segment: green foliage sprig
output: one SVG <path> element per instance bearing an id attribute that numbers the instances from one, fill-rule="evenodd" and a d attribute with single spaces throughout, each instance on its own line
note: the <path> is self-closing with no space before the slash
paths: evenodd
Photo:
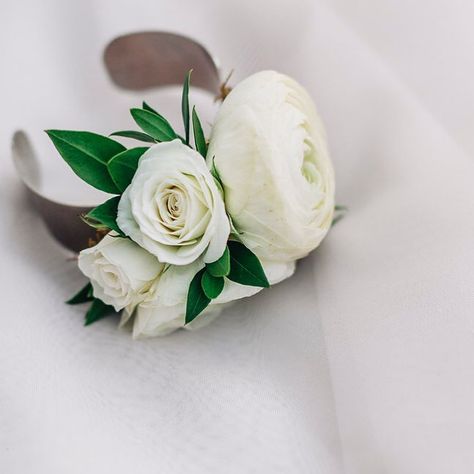
<path id="1" fill-rule="evenodd" d="M 188 293 L 185 319 L 186 325 L 192 321 L 210 304 L 211 300 L 217 298 L 223 290 L 225 285 L 225 279 L 244 285 L 257 287 L 268 288 L 270 285 L 258 257 L 240 242 L 230 239 L 223 254 L 217 261 L 208 264 L 199 272 L 196 275 L 191 283 Z"/>

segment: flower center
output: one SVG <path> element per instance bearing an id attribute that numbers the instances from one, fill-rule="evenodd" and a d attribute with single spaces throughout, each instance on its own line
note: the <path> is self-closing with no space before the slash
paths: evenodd
<path id="1" fill-rule="evenodd" d="M 187 206 L 187 196 L 184 190 L 180 187 L 173 184 L 164 189 L 156 194 L 155 199 L 157 216 L 161 224 L 166 228 L 173 233 L 179 233 L 184 226 Z"/>
<path id="2" fill-rule="evenodd" d="M 169 214 L 172 219 L 178 218 L 181 212 L 183 205 L 183 197 L 181 192 L 175 191 L 178 189 L 174 187 L 174 188 L 170 189 L 168 193 L 165 195 L 166 205 Z"/>

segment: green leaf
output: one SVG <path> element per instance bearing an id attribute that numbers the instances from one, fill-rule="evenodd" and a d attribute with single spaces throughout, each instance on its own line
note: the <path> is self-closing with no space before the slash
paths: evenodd
<path id="1" fill-rule="evenodd" d="M 66 304 L 73 305 L 79 304 L 92 301 L 94 298 L 92 294 L 92 286 L 90 282 L 89 282 L 76 294 L 66 302 Z"/>
<path id="2" fill-rule="evenodd" d="M 227 277 L 231 280 L 244 285 L 268 288 L 270 286 L 262 266 L 257 256 L 240 242 L 234 241 L 229 241 L 228 245 L 230 253 L 230 263 L 231 267 L 230 272 Z"/>
<path id="3" fill-rule="evenodd" d="M 138 166 L 139 159 L 148 148 L 149 147 L 138 147 L 123 151 L 112 158 L 107 165 L 110 175 L 121 193 L 126 189 L 131 182 Z"/>
<path id="4" fill-rule="evenodd" d="M 109 315 L 116 313 L 115 309 L 111 306 L 107 305 L 98 299 L 94 299 L 91 306 L 87 312 L 85 318 L 85 327 Z"/>
<path id="5" fill-rule="evenodd" d="M 184 124 L 185 134 L 185 143 L 189 146 L 190 130 L 190 124 L 189 101 L 189 93 L 190 79 L 192 71 L 191 69 L 187 74 L 184 81 L 182 95 L 182 115 Z"/>
<path id="6" fill-rule="evenodd" d="M 331 227 L 332 227 L 338 223 L 345 215 L 348 209 L 346 206 L 342 205 L 335 205 L 334 209 L 336 214 L 335 214 L 331 223 Z"/>
<path id="7" fill-rule="evenodd" d="M 110 159 L 117 154 L 125 150 L 124 146 L 110 138 L 89 132 L 53 130 L 45 130 L 52 141 L 59 153 L 77 175 L 83 180 L 89 184 L 103 191 L 114 194 L 118 193 L 117 187 L 108 173 L 107 164 Z"/>
<path id="8" fill-rule="evenodd" d="M 120 200 L 120 196 L 117 196 L 110 199 L 104 203 L 98 206 L 92 210 L 85 216 L 87 222 L 87 219 L 103 224 L 106 227 L 116 232 L 122 236 L 126 235 L 121 231 L 116 222 L 118 206 Z"/>
<path id="9" fill-rule="evenodd" d="M 130 110 L 132 116 L 139 127 L 146 133 L 155 139 L 160 142 L 166 141 L 170 141 L 178 137 L 177 136 L 169 122 L 162 116 L 150 111 L 136 108 Z"/>
<path id="10" fill-rule="evenodd" d="M 228 275 L 230 271 L 230 254 L 229 249 L 227 246 L 223 254 L 217 261 L 207 264 L 206 267 L 208 273 L 215 277 L 223 277 Z"/>
<path id="11" fill-rule="evenodd" d="M 185 323 L 187 324 L 194 320 L 210 303 L 211 299 L 206 296 L 202 287 L 201 283 L 202 277 L 206 270 L 204 268 L 196 274 L 190 284 L 187 297 L 186 310 Z"/>
<path id="12" fill-rule="evenodd" d="M 199 118 L 195 109 L 193 106 L 192 114 L 192 118 L 194 138 L 195 146 L 197 151 L 205 158 L 207 154 L 207 146 L 205 138 Z"/>
<path id="13" fill-rule="evenodd" d="M 214 179 L 218 181 L 221 185 L 222 186 L 219 174 L 215 165 L 215 156 L 212 157 L 210 172 Z"/>
<path id="14" fill-rule="evenodd" d="M 331 227 L 335 226 L 340 220 L 344 218 L 344 214 L 339 214 L 334 217 L 331 223 Z"/>
<path id="15" fill-rule="evenodd" d="M 220 178 L 220 176 L 215 165 L 215 157 L 213 157 L 212 160 L 211 165 L 210 172 L 213 177 L 216 184 L 223 198 L 224 198 L 224 190 L 222 182 Z"/>
<path id="16" fill-rule="evenodd" d="M 235 240 L 241 242 L 240 232 L 237 229 L 235 225 L 231 216 L 229 214 L 228 216 L 231 230 L 230 235 L 232 236 L 232 240 Z"/>
<path id="17" fill-rule="evenodd" d="M 206 296 L 211 299 L 214 299 L 218 297 L 222 291 L 224 287 L 224 277 L 220 276 L 216 277 L 212 275 L 207 271 L 205 271 L 202 276 L 201 283 L 202 288 Z"/>
<path id="18" fill-rule="evenodd" d="M 142 107 L 143 109 L 153 113 L 161 116 L 155 109 L 150 106 L 144 101 L 142 103 Z"/>
<path id="19" fill-rule="evenodd" d="M 142 107 L 143 109 L 153 113 L 161 118 L 166 121 L 166 120 L 163 116 L 150 106 L 144 101 L 143 100 Z M 179 139 L 184 143 L 185 143 L 185 140 L 180 135 L 175 132 L 176 133 L 176 137 Z"/>
<path id="20" fill-rule="evenodd" d="M 142 132 L 130 130 L 125 130 L 127 131 L 119 131 L 111 133 L 110 136 L 117 136 L 134 139 L 145 142 L 150 143 L 156 143 L 156 140 L 147 134 Z"/>
<path id="21" fill-rule="evenodd" d="M 144 101 L 143 100 L 142 106 L 143 110 L 149 111 L 150 112 L 156 115 L 161 118 L 167 122 L 166 118 L 153 108 Z M 179 138 L 181 137 L 177 134 L 175 135 Z"/>

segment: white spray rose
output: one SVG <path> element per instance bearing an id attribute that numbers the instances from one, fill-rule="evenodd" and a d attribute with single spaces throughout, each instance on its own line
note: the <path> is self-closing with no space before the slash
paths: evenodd
<path id="1" fill-rule="evenodd" d="M 203 261 L 197 261 L 187 266 L 169 266 L 156 281 L 150 291 L 147 299 L 137 307 L 134 315 L 133 332 L 134 338 L 145 337 L 163 336 L 185 325 L 186 300 L 190 283 L 197 272 L 204 267 Z M 259 287 L 245 286 L 226 279 L 223 291 L 198 317 L 184 328 L 189 329 L 195 329 L 205 326 L 218 316 L 223 308 L 235 300 L 252 296 L 263 289 Z M 274 285 L 291 276 L 294 272 L 295 262 L 285 263 L 267 262 L 261 261 L 270 284 Z M 121 325 L 125 324 L 131 316 L 131 311 L 124 311 L 122 318 Z"/>
<path id="2" fill-rule="evenodd" d="M 90 279 L 95 297 L 114 307 L 117 312 L 126 307 L 130 311 L 145 299 L 148 292 L 153 283 L 165 267 L 155 257 L 130 240 L 108 234 L 96 245 L 80 252 L 78 262 L 79 269 Z"/>
<path id="3" fill-rule="evenodd" d="M 310 97 L 300 85 L 287 76 L 271 71 L 264 71 L 253 75 L 238 84 L 224 101 L 218 113 L 212 132 L 208 154 L 209 162 L 213 159 L 223 184 L 227 210 L 244 243 L 261 258 L 271 260 L 289 261 L 303 257 L 319 245 L 330 227 L 333 215 L 335 186 L 333 171 L 327 148 L 324 128 Z"/>
<path id="4" fill-rule="evenodd" d="M 186 265 L 202 257 L 205 262 L 213 262 L 223 254 L 230 231 L 230 227 L 223 200 L 216 184 L 202 157 L 197 152 L 177 140 L 156 144 L 144 153 L 139 162 L 138 168 L 129 187 L 125 190 L 119 203 L 117 222 L 121 230 L 133 240 L 154 255 L 162 262 L 177 265 Z"/>

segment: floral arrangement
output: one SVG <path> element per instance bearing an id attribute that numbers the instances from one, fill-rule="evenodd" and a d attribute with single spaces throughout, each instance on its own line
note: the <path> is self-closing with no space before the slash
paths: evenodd
<path id="1" fill-rule="evenodd" d="M 141 131 L 117 131 L 108 137 L 89 132 L 52 130 L 47 131 L 59 153 L 77 175 L 88 184 L 114 196 L 82 217 L 87 224 L 94 227 L 102 238 L 94 245 L 80 252 L 77 265 L 90 282 L 70 300 L 69 304 L 91 303 L 84 324 L 91 324 L 107 315 L 122 312 L 121 325 L 133 322 L 133 337 L 164 335 L 178 328 L 196 328 L 208 323 L 230 302 L 252 295 L 291 276 L 295 269 L 295 262 L 305 256 L 319 245 L 331 226 L 335 209 L 334 197 L 335 185 L 333 170 L 327 148 L 324 128 L 308 93 L 293 79 L 273 71 L 263 71 L 249 77 L 237 85 L 223 101 L 207 142 L 196 110 L 189 105 L 190 72 L 185 78 L 182 97 L 183 136 L 177 133 L 168 120 L 146 103 L 129 111 Z M 128 149 L 112 137 L 125 137 L 139 140 L 147 145 Z"/>

